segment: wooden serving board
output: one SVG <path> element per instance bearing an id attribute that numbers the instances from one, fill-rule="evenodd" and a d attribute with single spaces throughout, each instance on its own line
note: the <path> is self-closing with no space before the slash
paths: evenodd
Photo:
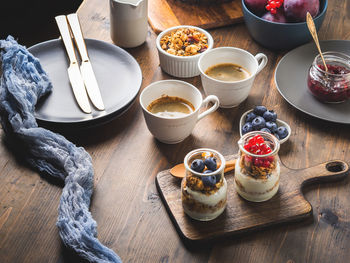
<path id="1" fill-rule="evenodd" d="M 234 172 L 229 172 L 225 175 L 228 185 L 228 193 L 227 206 L 224 212 L 217 218 L 208 222 L 201 222 L 192 219 L 185 214 L 182 207 L 180 186 L 181 180 L 173 177 L 168 170 L 158 173 L 156 177 L 156 186 L 174 224 L 181 236 L 190 241 L 204 241 L 224 236 L 247 232 L 260 229 L 281 223 L 300 220 L 310 215 L 312 211 L 312 207 L 308 201 L 306 201 L 302 193 L 302 187 L 306 184 L 324 182 L 328 182 L 345 178 L 349 171 L 349 167 L 347 163 L 338 160 L 334 160 L 312 167 L 304 169 L 294 170 L 281 166 L 280 187 L 276 195 L 270 200 L 260 203 L 249 202 L 241 198 L 236 192 L 233 185 L 234 179 Z M 237 156 L 227 156 L 227 161 Z"/>
<path id="2" fill-rule="evenodd" d="M 184 3 L 179 0 L 149 0 L 148 5 L 148 20 L 150 25 L 155 32 L 157 34 L 170 27 L 181 25 L 188 25 L 197 26 L 206 29 L 216 28 L 229 25 L 243 21 L 242 5 L 240 0 L 233 0 L 232 2 L 219 4 L 207 5 L 196 5 Z"/>

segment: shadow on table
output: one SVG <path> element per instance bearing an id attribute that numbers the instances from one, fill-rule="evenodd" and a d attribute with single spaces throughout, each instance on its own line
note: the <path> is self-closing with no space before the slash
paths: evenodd
<path id="1" fill-rule="evenodd" d="M 65 262 L 83 263 L 87 263 L 90 262 L 78 256 L 76 252 L 68 248 L 64 245 L 62 241 L 61 242 L 61 250 L 60 254 L 62 258 L 62 261 Z"/>
<path id="2" fill-rule="evenodd" d="M 2 11 L 0 18 L 0 39 L 3 39 L 10 35 L 17 39 L 19 43 L 28 47 L 34 44 L 54 38 L 58 38 L 59 34 L 54 17 L 61 14 L 68 14 L 76 11 L 83 0 L 64 0 L 56 1 L 34 0 L 31 1 L 21 0 L 15 1 L 2 1 L 1 6 Z"/>
<path id="3" fill-rule="evenodd" d="M 69 140 L 78 145 L 87 146 L 91 146 L 99 144 L 109 140 L 114 137 L 124 132 L 128 132 L 128 128 L 133 125 L 134 122 L 137 121 L 137 115 L 138 105 L 134 101 L 121 115 L 109 117 L 102 121 L 93 126 L 85 124 L 79 125 L 71 125 L 51 124 L 39 122 L 40 127 L 48 129 L 63 135 Z"/>

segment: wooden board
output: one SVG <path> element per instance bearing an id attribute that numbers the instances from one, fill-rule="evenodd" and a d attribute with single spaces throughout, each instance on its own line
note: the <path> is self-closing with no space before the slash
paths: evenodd
<path id="1" fill-rule="evenodd" d="M 312 211 L 312 207 L 308 201 L 306 201 L 302 193 L 302 187 L 307 183 L 317 183 L 322 181 L 327 182 L 345 178 L 349 171 L 349 167 L 345 162 L 336 160 L 327 162 L 310 168 L 295 170 L 289 169 L 282 165 L 281 169 L 280 188 L 276 195 L 271 199 L 265 202 L 259 203 L 249 202 L 241 198 L 236 192 L 233 185 L 234 179 L 233 172 L 225 174 L 228 185 L 228 193 L 227 206 L 224 212 L 217 218 L 208 222 L 201 222 L 192 219 L 185 214 L 182 207 L 180 185 L 181 181 L 170 174 L 168 170 L 160 172 L 156 177 L 156 182 L 157 188 L 168 211 L 172 220 L 181 236 L 190 241 L 204 241 L 224 236 L 237 234 L 249 231 L 259 230 L 263 228 L 285 222 L 300 220 L 310 215 Z M 225 159 L 232 159 L 236 156 L 229 156 Z"/>
<path id="2" fill-rule="evenodd" d="M 200 27 L 206 29 L 216 28 L 229 25 L 243 21 L 243 16 L 241 2 L 240 0 L 231 1 L 233 2 L 211 5 L 196 5 L 183 3 L 179 0 L 149 0 L 148 5 L 148 17 L 149 23 L 156 34 L 157 34 L 170 27 L 181 25 L 191 25 Z"/>

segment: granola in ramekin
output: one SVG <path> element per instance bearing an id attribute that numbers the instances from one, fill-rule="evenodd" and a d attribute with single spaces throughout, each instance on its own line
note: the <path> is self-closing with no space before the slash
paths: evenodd
<path id="1" fill-rule="evenodd" d="M 194 28 L 180 28 L 174 31 L 169 34 L 164 35 L 160 40 L 160 45 L 163 50 L 170 54 L 178 56 L 191 56 L 199 54 L 203 52 L 208 49 L 208 40 L 207 36 L 203 33 L 199 31 Z"/>

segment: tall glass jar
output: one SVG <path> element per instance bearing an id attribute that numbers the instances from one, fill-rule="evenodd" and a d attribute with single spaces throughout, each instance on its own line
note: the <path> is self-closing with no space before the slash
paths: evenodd
<path id="1" fill-rule="evenodd" d="M 277 192 L 279 187 L 280 173 L 280 162 L 278 154 L 280 145 L 278 139 L 270 133 L 258 131 L 255 131 L 244 134 L 238 142 L 239 150 L 239 157 L 236 163 L 235 170 L 235 189 L 240 196 L 247 200 L 255 202 L 260 202 L 268 200 L 274 196 Z"/>
<path id="2" fill-rule="evenodd" d="M 328 73 L 325 68 L 320 55 L 316 56 L 309 70 L 308 78 L 307 82 L 310 92 L 318 99 L 323 102 L 330 103 L 338 103 L 346 101 L 350 96 L 350 58 L 348 55 L 338 52 L 324 52 L 323 55 L 328 69 Z"/>
<path id="3" fill-rule="evenodd" d="M 186 170 L 186 175 L 181 184 L 181 189 L 182 203 L 184 211 L 187 215 L 194 219 L 202 221 L 208 221 L 216 218 L 223 212 L 226 206 L 227 196 L 227 183 L 224 177 L 225 159 L 220 153 L 214 150 L 202 148 L 189 152 L 184 159 L 184 163 Z"/>

